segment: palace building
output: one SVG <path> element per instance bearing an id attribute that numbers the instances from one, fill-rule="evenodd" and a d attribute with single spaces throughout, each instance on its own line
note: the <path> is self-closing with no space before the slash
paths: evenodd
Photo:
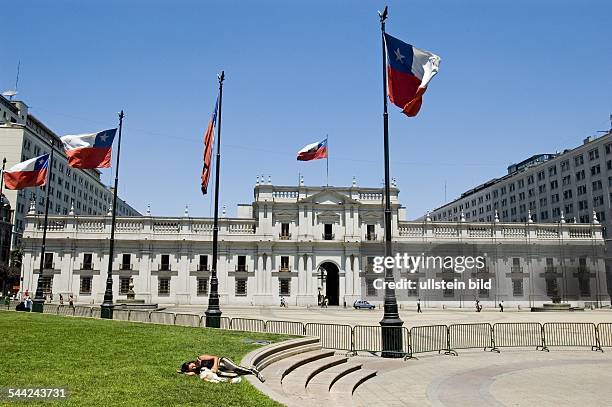
<path id="1" fill-rule="evenodd" d="M 360 188 L 355 181 L 348 187 L 306 187 L 302 180 L 298 186 L 278 186 L 264 181 L 255 184 L 253 203 L 238 206 L 237 217 L 220 217 L 218 272 L 221 304 L 278 305 L 282 296 L 291 305 L 316 305 L 319 295 L 327 296 L 330 305 L 351 306 L 355 300 L 364 298 L 376 303 L 382 302 L 384 291 L 375 288 L 382 275 L 374 271 L 375 257 L 384 254 L 383 188 Z M 417 299 L 428 306 L 473 306 L 475 299 L 492 306 L 503 300 L 506 305 L 537 305 L 555 298 L 577 305 L 602 305 L 610 303 L 604 272 L 602 227 L 596 220 L 589 223 L 507 223 L 494 219 L 489 222 L 469 222 L 464 218 L 450 222 L 434 221 L 429 217 L 419 221 L 407 221 L 399 199 L 399 190 L 394 182 L 391 189 L 393 251 L 418 256 L 482 257 L 482 267 L 469 270 L 457 263 L 425 267 L 423 263 L 409 269 L 395 269 L 396 280 L 422 282 L 427 286 L 427 281 L 464 282 L 466 286 L 446 284 L 441 291 L 416 288 L 396 290 L 399 303 L 414 305 Z M 213 220 L 209 218 L 191 218 L 187 212 L 181 217 L 118 217 L 116 224 L 115 256 L 112 260 L 114 300 L 125 298 L 132 277 L 136 298 L 159 304 L 207 304 L 211 261 Z M 40 250 L 44 217 L 33 210 L 26 218 L 23 246 L 22 290 L 34 291 L 41 277 L 44 291 L 74 296 L 78 303 L 100 304 L 103 298 L 107 273 L 111 217 L 69 214 L 49 216 L 43 275 L 39 274 Z M 489 282 L 476 288 L 469 288 L 470 281 Z"/>

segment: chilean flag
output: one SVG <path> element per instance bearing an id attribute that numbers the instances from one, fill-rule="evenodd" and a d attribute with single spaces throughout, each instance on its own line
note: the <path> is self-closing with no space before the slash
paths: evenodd
<path id="1" fill-rule="evenodd" d="M 65 152 L 68 157 L 68 162 L 71 167 L 84 169 L 103 168 L 109 168 L 111 165 L 111 157 L 112 145 L 117 129 L 110 129 L 98 133 L 74 135 L 68 135 L 61 137 Z"/>
<path id="2" fill-rule="evenodd" d="M 49 159 L 49 154 L 45 154 L 17 164 L 9 169 L 3 172 L 3 178 L 7 189 L 14 190 L 19 190 L 28 187 L 40 186 L 45 185 L 47 176 L 48 163 Z"/>
<path id="3" fill-rule="evenodd" d="M 410 117 L 416 116 L 420 109 L 422 102 L 422 97 L 426 90 L 429 82 L 437 73 L 439 68 L 440 57 L 427 51 L 421 50 L 415 47 L 385 33 L 385 40 L 387 55 L 388 93 L 391 102 L 402 109 L 403 113 Z"/>
<path id="4" fill-rule="evenodd" d="M 217 98 L 216 104 L 204 136 L 203 167 L 201 177 L 201 190 L 204 195 L 207 193 L 207 190 L 211 173 L 212 157 L 214 139 L 214 135 L 217 117 L 218 100 Z"/>
<path id="5" fill-rule="evenodd" d="M 310 144 L 304 147 L 298 152 L 297 156 L 297 160 L 302 161 L 307 161 L 326 158 L 328 157 L 327 139 L 320 142 Z"/>

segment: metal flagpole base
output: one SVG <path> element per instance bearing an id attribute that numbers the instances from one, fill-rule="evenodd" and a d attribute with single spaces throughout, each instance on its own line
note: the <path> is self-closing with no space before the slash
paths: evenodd
<path id="1" fill-rule="evenodd" d="M 221 317 L 222 313 L 219 309 L 215 309 L 217 310 L 208 310 L 205 312 L 206 320 L 206 327 L 215 328 L 220 328 Z"/>
<path id="2" fill-rule="evenodd" d="M 104 319 L 113 319 L 114 304 L 102 304 L 101 307 L 101 318 Z"/>
<path id="3" fill-rule="evenodd" d="M 32 304 L 32 308 L 31 312 L 34 312 L 43 313 L 44 307 L 44 299 L 34 299 Z"/>

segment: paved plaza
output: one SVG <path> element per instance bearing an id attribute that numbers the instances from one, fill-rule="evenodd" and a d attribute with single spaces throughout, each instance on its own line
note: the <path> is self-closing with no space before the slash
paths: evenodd
<path id="1" fill-rule="evenodd" d="M 609 385 L 612 379 L 612 353 L 591 352 L 587 349 L 539 351 L 523 349 L 502 349 L 501 353 L 477 351 L 461 351 L 459 356 L 426 355 L 417 360 L 376 362 L 379 374 L 358 387 L 354 394 L 354 404 L 361 406 L 373 405 L 396 406 L 462 406 L 481 407 L 512 406 L 609 406 L 612 399 L 612 389 Z"/>
<path id="2" fill-rule="evenodd" d="M 495 309 L 485 309 L 478 314 L 473 308 L 453 309 L 435 309 L 424 309 L 423 313 L 417 314 L 415 309 L 401 310 L 400 315 L 407 327 L 422 325 L 487 322 L 493 323 L 500 322 L 612 322 L 612 310 L 605 309 L 565 312 L 534 313 L 527 310 L 507 309 L 502 313 Z M 237 317 L 267 320 L 280 320 L 358 325 L 377 325 L 382 317 L 382 310 L 355 310 L 351 308 L 345 308 L 331 307 L 326 309 L 298 307 L 283 308 L 277 307 L 252 307 L 222 306 L 223 316 L 233 318 Z M 204 314 L 205 307 L 188 306 L 184 307 L 169 306 L 165 311 L 184 313 Z"/>

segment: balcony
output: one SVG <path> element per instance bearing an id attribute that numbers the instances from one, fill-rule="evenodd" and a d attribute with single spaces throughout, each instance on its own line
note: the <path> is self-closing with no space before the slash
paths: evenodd
<path id="1" fill-rule="evenodd" d="M 325 240 L 334 240 L 335 238 L 335 234 L 331 233 L 323 233 L 322 235 L 322 239 Z"/>
<path id="2" fill-rule="evenodd" d="M 133 270 L 133 268 L 132 264 L 129 264 L 123 263 L 121 264 L 120 265 L 120 270 Z"/>
<path id="3" fill-rule="evenodd" d="M 93 264 L 91 263 L 82 263 L 80 267 L 80 270 L 93 270 Z"/>
<path id="4" fill-rule="evenodd" d="M 291 269 L 287 266 L 282 266 L 279 268 L 279 272 L 291 272 Z"/>
<path id="5" fill-rule="evenodd" d="M 290 240 L 291 238 L 291 234 L 289 233 L 287 234 L 286 232 L 285 234 L 281 233 L 280 235 L 279 233 L 279 240 Z"/>
<path id="6" fill-rule="evenodd" d="M 235 271 L 238 272 L 248 272 L 248 266 L 246 265 L 240 265 L 240 264 L 235 266 Z"/>
<path id="7" fill-rule="evenodd" d="M 171 271 L 171 267 L 170 264 L 163 263 L 158 266 L 158 271 Z"/>
<path id="8" fill-rule="evenodd" d="M 208 264 L 199 264 L 197 268 L 197 271 L 201 272 L 205 272 L 209 271 L 209 267 Z"/>
<path id="9" fill-rule="evenodd" d="M 375 233 L 367 233 L 366 236 L 366 240 L 369 241 L 376 241 L 377 239 L 377 234 Z"/>
<path id="10" fill-rule="evenodd" d="M 54 270 L 55 268 L 55 264 L 51 262 L 45 262 L 43 265 L 43 270 Z"/>
<path id="11" fill-rule="evenodd" d="M 511 273 L 523 273 L 523 267 L 521 266 L 511 266 Z"/>

